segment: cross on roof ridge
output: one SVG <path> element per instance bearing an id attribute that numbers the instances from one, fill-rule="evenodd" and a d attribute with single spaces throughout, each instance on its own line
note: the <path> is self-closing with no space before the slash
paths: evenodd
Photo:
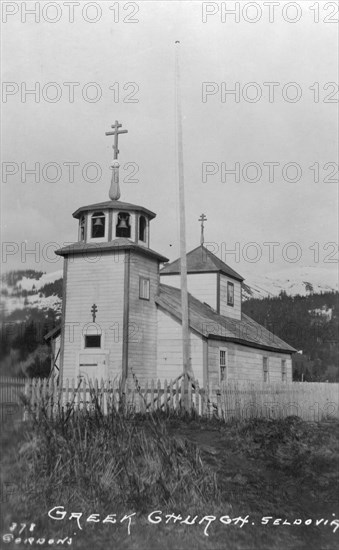
<path id="1" fill-rule="evenodd" d="M 203 212 L 200 216 L 201 217 L 197 220 L 201 222 L 201 235 L 200 242 L 202 246 L 204 243 L 204 222 L 207 221 L 207 218 Z"/>

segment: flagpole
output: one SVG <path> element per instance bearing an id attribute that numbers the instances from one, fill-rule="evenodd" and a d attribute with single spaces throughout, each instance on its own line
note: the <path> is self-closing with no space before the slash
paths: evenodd
<path id="1" fill-rule="evenodd" d="M 177 141 L 177 151 L 178 173 L 179 197 L 180 223 L 180 262 L 181 284 L 181 298 L 182 320 L 182 343 L 183 371 L 184 375 L 188 375 L 190 370 L 189 345 L 188 297 L 187 286 L 187 268 L 186 245 L 185 210 L 184 178 L 183 142 L 182 118 L 180 84 L 180 65 L 179 61 L 180 41 L 175 41 L 175 66 L 176 98 L 176 119 Z"/>

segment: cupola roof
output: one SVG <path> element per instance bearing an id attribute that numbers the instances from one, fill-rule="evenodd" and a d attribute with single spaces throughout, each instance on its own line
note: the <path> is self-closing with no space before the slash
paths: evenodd
<path id="1" fill-rule="evenodd" d="M 81 215 L 87 212 L 103 210 L 108 210 L 131 211 L 140 212 L 146 215 L 151 219 L 155 218 L 156 214 L 148 209 L 142 206 L 124 202 L 122 202 L 119 200 L 109 200 L 111 201 L 102 202 L 80 207 L 73 214 L 73 218 L 80 218 Z"/>

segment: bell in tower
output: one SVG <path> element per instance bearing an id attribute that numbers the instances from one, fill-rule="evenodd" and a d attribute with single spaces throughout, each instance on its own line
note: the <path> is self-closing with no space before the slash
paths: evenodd
<path id="1" fill-rule="evenodd" d="M 105 216 L 103 212 L 95 212 L 92 216 L 92 238 L 100 238 L 104 237 L 105 233 Z"/>
<path id="2" fill-rule="evenodd" d="M 138 378 L 155 378 L 157 365 L 157 350 L 154 339 L 154 328 L 157 322 L 157 307 L 155 301 L 159 284 L 159 265 L 169 260 L 150 248 L 150 223 L 155 217 L 155 213 L 142 206 L 120 201 L 118 152 L 118 136 L 128 130 L 121 130 L 121 124 L 117 120 L 107 135 L 114 136 L 113 178 L 109 195 L 110 200 L 80 207 L 72 215 L 79 221 L 78 241 L 55 252 L 65 258 L 64 268 L 66 289 L 63 301 L 63 324 L 61 332 L 60 379 L 80 377 L 103 379 L 119 377 L 125 379 L 135 372 Z M 74 325 L 74 333 L 71 338 L 67 336 L 66 326 Z M 137 337 L 131 335 L 130 326 L 137 327 Z"/>
<path id="3" fill-rule="evenodd" d="M 118 220 L 116 228 L 116 236 L 119 237 L 130 238 L 131 234 L 131 227 L 129 222 L 130 220 L 130 216 L 128 213 L 120 212 L 118 214 Z"/>

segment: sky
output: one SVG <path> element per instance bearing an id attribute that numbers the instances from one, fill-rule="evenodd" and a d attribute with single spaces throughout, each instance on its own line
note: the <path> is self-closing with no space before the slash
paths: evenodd
<path id="1" fill-rule="evenodd" d="M 338 31 L 332 7 L 307 1 L 297 2 L 239 2 L 161 1 L 133 2 L 2 2 L 2 143 L 1 226 L 3 270 L 30 268 L 50 272 L 62 268 L 62 259 L 54 255 L 54 250 L 77 239 L 77 221 L 71 215 L 80 206 L 108 200 L 113 139 L 104 135 L 117 118 L 129 132 L 119 138 L 121 200 L 147 207 L 158 215 L 151 223 L 151 248 L 173 260 L 179 256 L 179 214 L 176 152 L 174 42 L 180 39 L 181 93 L 183 124 L 187 250 L 197 247 L 200 241 L 199 214 L 206 213 L 205 245 L 243 275 L 273 273 L 308 266 L 331 269 L 337 268 L 338 144 Z M 235 16 L 224 10 L 236 9 Z"/>

